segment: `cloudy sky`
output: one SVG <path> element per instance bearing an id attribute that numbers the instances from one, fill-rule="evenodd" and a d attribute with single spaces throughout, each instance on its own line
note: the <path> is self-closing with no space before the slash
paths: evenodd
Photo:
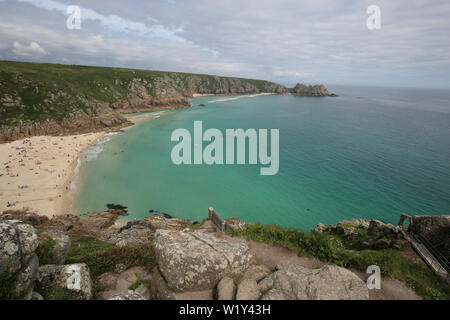
<path id="1" fill-rule="evenodd" d="M 292 85 L 298 82 L 309 83 L 430 87 L 450 88 L 450 0 L 322 0 L 228 0 L 224 1 L 204 0 L 70 0 L 0 0 L 0 60 L 12 60 L 123 67 L 213 74 L 267 79 L 287 85 Z M 374 4 L 381 8 L 381 30 L 368 30 L 366 23 L 368 6 Z M 69 16 L 67 9 L 70 4 L 81 7 L 81 29 L 67 29 L 66 22 Z"/>

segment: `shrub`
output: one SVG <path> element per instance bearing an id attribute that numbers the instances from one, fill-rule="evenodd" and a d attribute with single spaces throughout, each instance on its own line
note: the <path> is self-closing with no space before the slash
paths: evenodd
<path id="1" fill-rule="evenodd" d="M 120 263 L 126 265 L 128 268 L 134 266 L 140 266 L 144 267 L 148 270 L 151 270 L 156 264 L 156 259 L 154 253 L 153 245 L 149 244 L 137 246 L 127 246 L 119 248 L 113 244 L 102 241 L 92 237 L 79 237 L 81 238 L 72 239 L 72 245 L 70 250 L 66 259 L 66 264 L 85 262 L 90 269 L 91 274 L 94 278 L 104 273 L 114 271 L 116 265 Z"/>
<path id="2" fill-rule="evenodd" d="M 15 300 L 20 298 L 15 289 L 18 278 L 19 272 L 14 272 L 6 271 L 1 274 L 0 275 L 0 300 Z"/>

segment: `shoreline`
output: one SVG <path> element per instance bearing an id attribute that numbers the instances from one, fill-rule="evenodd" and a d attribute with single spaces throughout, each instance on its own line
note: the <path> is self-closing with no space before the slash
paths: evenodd
<path id="1" fill-rule="evenodd" d="M 120 132 L 106 132 L 83 150 L 80 153 L 78 160 L 72 163 L 70 179 L 66 180 L 70 182 L 70 186 L 68 190 L 65 190 L 62 203 L 61 202 L 60 212 L 70 212 L 73 214 L 78 215 L 78 212 L 72 212 L 74 207 L 72 207 L 74 199 L 76 198 L 82 184 L 80 180 L 79 172 L 75 172 L 78 166 L 82 164 L 77 161 L 82 161 L 85 156 L 85 151 L 94 146 L 99 144 L 100 140 L 111 134 L 121 133 Z M 156 111 L 152 112 L 148 112 L 128 114 L 122 114 L 127 120 L 133 123 L 129 126 L 125 127 L 121 129 L 121 132 L 125 132 L 134 127 L 138 124 L 150 119 L 159 118 L 166 111 Z M 118 220 L 114 223 L 117 225 L 122 225 L 123 223 Z M 75 184 L 75 188 L 71 188 L 73 183 Z"/>
<path id="2" fill-rule="evenodd" d="M 110 133 L 102 132 L 102 134 L 83 149 L 79 151 L 76 161 L 72 161 L 70 165 L 70 172 L 65 181 L 65 184 L 68 185 L 68 190 L 63 190 L 62 199 L 59 208 L 60 215 L 62 214 L 69 213 L 77 215 L 77 213 L 72 211 L 72 206 L 73 202 L 76 197 L 79 184 L 79 172 L 74 172 L 81 164 L 83 160 L 86 156 L 85 152 L 90 148 L 98 144 L 100 140 Z M 74 184 L 75 188 L 71 188 Z"/>

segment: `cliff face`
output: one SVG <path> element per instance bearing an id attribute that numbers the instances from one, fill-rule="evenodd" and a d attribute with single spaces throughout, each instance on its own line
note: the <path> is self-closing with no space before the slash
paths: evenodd
<path id="1" fill-rule="evenodd" d="M 310 86 L 298 85 L 293 89 L 271 82 L 260 80 L 181 73 L 112 68 L 77 66 L 0 61 L 0 142 L 16 140 L 27 136 L 51 134 L 56 135 L 108 130 L 116 130 L 131 124 L 120 114 L 125 113 L 154 111 L 179 108 L 186 108 L 190 106 L 188 99 L 195 93 L 206 94 L 224 94 L 287 93 L 310 96 L 330 96 L 324 86 Z"/>

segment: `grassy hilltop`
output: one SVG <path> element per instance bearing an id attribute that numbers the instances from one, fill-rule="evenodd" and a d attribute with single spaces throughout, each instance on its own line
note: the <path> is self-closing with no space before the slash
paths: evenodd
<path id="1" fill-rule="evenodd" d="M 83 66 L 0 61 L 0 125 L 15 126 L 21 121 L 33 124 L 49 120 L 59 121 L 78 113 L 87 114 L 94 114 L 98 112 L 101 105 L 110 107 L 114 104 L 118 104 L 119 111 L 132 105 L 150 109 L 156 105 L 186 105 L 186 98 L 191 97 L 193 93 L 215 93 L 219 94 L 240 93 L 271 92 L 285 92 L 287 88 L 268 81 L 171 72 Z"/>

